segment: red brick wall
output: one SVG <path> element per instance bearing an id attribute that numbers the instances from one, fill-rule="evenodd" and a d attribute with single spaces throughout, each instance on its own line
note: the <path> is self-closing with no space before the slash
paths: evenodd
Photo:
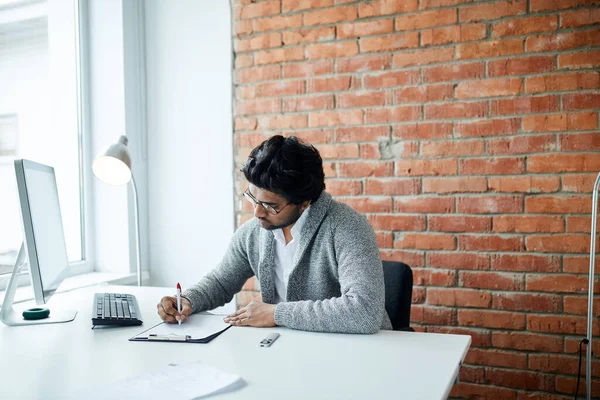
<path id="1" fill-rule="evenodd" d="M 324 158 L 328 192 L 368 216 L 377 233 L 383 259 L 403 261 L 413 267 L 415 281 L 411 324 L 419 331 L 472 334 L 473 343 L 452 396 L 518 399 L 565 399 L 574 392 L 577 344 L 586 330 L 586 299 L 592 183 L 600 168 L 600 133 L 598 129 L 600 101 L 600 0 L 521 0 L 505 1 L 427 0 L 350 1 L 335 0 L 239 0 L 234 3 L 235 95 L 234 157 L 239 167 L 253 147 L 272 134 L 296 135 L 316 145 Z M 238 299 L 240 305 L 259 295 L 251 279 Z M 249 205 L 239 200 L 237 214 L 238 224 L 251 217 Z M 600 396 L 600 364 L 595 366 L 595 394 Z M 237 194 L 246 187 L 241 174 L 237 174 Z"/>

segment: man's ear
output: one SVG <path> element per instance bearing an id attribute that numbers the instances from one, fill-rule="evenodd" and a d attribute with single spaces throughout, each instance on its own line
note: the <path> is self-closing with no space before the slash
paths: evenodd
<path id="1" fill-rule="evenodd" d="M 312 201 L 308 200 L 306 201 L 302 203 L 301 202 L 301 207 L 302 211 L 306 210 L 311 203 L 311 202 Z"/>

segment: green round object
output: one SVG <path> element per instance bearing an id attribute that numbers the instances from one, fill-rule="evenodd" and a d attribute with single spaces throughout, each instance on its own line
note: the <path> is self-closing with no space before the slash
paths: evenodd
<path id="1" fill-rule="evenodd" d="M 36 320 L 46 318 L 49 316 L 50 312 L 51 311 L 47 308 L 33 308 L 23 311 L 22 315 L 23 315 L 24 319 L 29 320 Z"/>

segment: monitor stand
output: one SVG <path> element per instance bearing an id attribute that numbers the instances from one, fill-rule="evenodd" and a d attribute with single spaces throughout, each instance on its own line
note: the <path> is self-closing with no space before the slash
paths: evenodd
<path id="1" fill-rule="evenodd" d="M 0 313 L 0 320 L 5 324 L 9 326 L 47 324 L 67 322 L 74 320 L 77 310 L 59 309 L 61 310 L 51 310 L 50 315 L 46 318 L 34 320 L 27 320 L 13 309 L 13 301 L 17 286 L 17 279 L 23 268 L 27 265 L 25 247 L 24 249 L 24 242 L 21 246 L 9 283 L 6 289 L 4 299 Z"/>

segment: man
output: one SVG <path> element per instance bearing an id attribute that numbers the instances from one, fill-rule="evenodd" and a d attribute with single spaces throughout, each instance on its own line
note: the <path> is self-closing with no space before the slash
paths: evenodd
<path id="1" fill-rule="evenodd" d="M 324 174 L 320 154 L 313 146 L 302 143 L 296 138 L 277 135 L 266 140 L 253 150 L 242 170 L 250 185 L 243 196 L 254 205 L 254 218 L 243 224 L 235 233 L 228 250 L 221 263 L 197 284 L 183 293 L 181 314 L 177 312 L 175 296 L 163 297 L 157 306 L 159 314 L 164 321 L 172 323 L 185 319 L 192 313 L 213 309 L 230 301 L 250 277 L 256 276 L 260 284 L 262 302 L 254 301 L 223 320 L 235 326 L 273 327 L 278 325 L 308 331 L 375 334 L 379 329 L 391 329 L 391 324 L 384 307 L 384 288 L 382 264 L 374 231 L 364 216 L 342 203 L 337 202 L 325 191 Z"/>

